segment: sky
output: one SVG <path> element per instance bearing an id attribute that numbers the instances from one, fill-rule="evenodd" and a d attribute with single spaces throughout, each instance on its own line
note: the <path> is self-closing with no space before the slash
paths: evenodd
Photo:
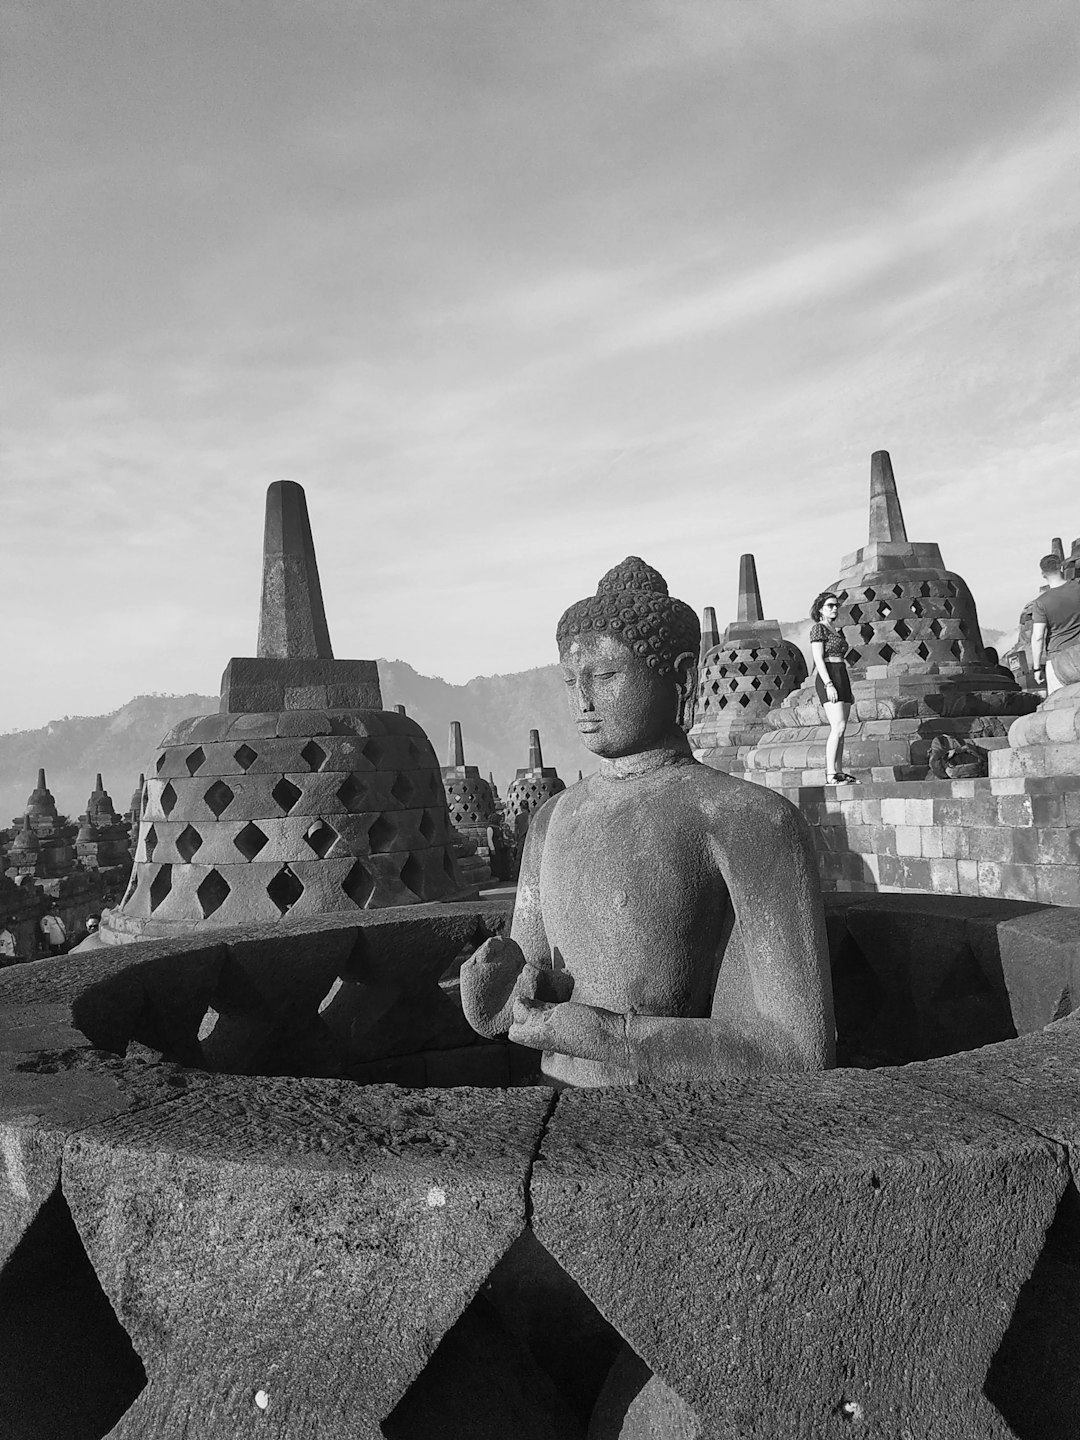
<path id="1" fill-rule="evenodd" d="M 213 692 L 229 656 L 255 653 L 264 488 L 282 477 L 306 486 L 334 650 L 341 658 L 395 657 L 452 682 L 551 663 L 557 615 L 626 554 L 642 554 L 690 605 L 734 619 L 739 555 L 755 553 L 766 615 L 794 621 L 866 537 L 870 452 L 891 451 L 910 539 L 939 542 L 946 564 L 969 582 L 986 627 L 1012 629 L 1052 536 L 1079 536 L 1080 124 L 1076 8 L 1073 1 L 673 0 L 17 0 L 7 5 L 2 113 L 5 186 L 0 731 L 114 709 L 139 692 Z"/>

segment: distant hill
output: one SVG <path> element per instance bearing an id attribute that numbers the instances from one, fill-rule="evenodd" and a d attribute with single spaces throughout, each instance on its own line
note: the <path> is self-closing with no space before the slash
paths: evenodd
<path id="1" fill-rule="evenodd" d="M 555 765 L 565 780 L 576 779 L 578 768 L 593 769 L 593 759 L 582 747 L 569 717 L 557 666 L 550 666 L 511 675 L 478 677 L 461 686 L 420 674 L 403 661 L 378 661 L 385 707 L 401 704 L 427 731 L 440 762 L 445 764 L 450 721 L 462 722 L 467 763 L 477 765 L 485 777 L 493 772 L 501 794 L 517 768 L 527 765 L 529 729 L 540 728 L 546 765 Z M 181 719 L 218 710 L 218 696 L 191 694 L 179 696 L 143 695 L 105 716 L 68 716 L 37 729 L 0 735 L 0 829 L 23 811 L 41 766 L 61 812 L 74 816 L 82 812 L 98 771 L 118 810 L 126 810 L 140 772 L 150 772 L 160 740 Z"/>
<path id="2" fill-rule="evenodd" d="M 378 661 L 385 707 L 404 704 L 409 715 L 424 727 L 442 764 L 446 763 L 450 721 L 462 722 L 467 762 L 478 767 L 483 776 L 493 773 L 501 794 L 517 769 L 527 765 L 529 729 L 540 729 L 545 764 L 556 768 L 567 784 L 597 763 L 583 747 L 570 718 L 557 665 L 504 675 L 477 677 L 460 686 L 420 674 L 403 660 Z M 0 829 L 21 813 L 42 765 L 61 812 L 74 816 L 82 812 L 98 771 L 118 810 L 126 810 L 140 772 L 150 772 L 160 739 L 182 718 L 217 711 L 218 696 L 191 694 L 179 696 L 149 695 L 136 697 L 111 715 L 64 717 L 38 729 L 0 735 Z M 808 652 L 808 621 L 782 624 L 782 632 Z M 1005 632 L 984 630 L 985 643 L 1000 645 Z"/>

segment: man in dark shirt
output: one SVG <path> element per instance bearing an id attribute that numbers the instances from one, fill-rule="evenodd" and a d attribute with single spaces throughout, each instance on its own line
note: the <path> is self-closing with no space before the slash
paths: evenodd
<path id="1" fill-rule="evenodd" d="M 1032 603 L 1031 659 L 1036 681 L 1041 681 L 1045 669 L 1045 681 L 1048 695 L 1073 680 L 1080 671 L 1080 580 L 1065 580 L 1062 561 L 1057 554 L 1049 554 L 1040 561 L 1040 568 L 1047 587 Z"/>

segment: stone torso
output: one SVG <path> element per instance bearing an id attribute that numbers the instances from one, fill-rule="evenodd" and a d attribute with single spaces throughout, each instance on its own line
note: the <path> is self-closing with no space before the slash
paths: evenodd
<path id="1" fill-rule="evenodd" d="M 709 1015 L 730 905 L 716 857 L 716 841 L 704 812 L 701 793 L 716 773 L 690 761 L 643 776 L 621 780 L 592 775 L 555 800 L 546 831 L 540 874 L 540 898 L 546 935 L 556 968 L 564 967 L 574 979 L 573 1000 L 624 1013 L 694 1017 Z"/>

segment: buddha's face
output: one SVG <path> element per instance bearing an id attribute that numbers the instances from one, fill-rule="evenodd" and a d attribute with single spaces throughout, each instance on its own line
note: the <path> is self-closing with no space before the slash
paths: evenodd
<path id="1" fill-rule="evenodd" d="M 672 676 L 661 676 L 623 642 L 602 631 L 575 636 L 559 655 L 571 715 L 586 747 L 595 754 L 611 759 L 633 754 L 655 746 L 676 727 L 678 696 L 676 683 Z"/>

